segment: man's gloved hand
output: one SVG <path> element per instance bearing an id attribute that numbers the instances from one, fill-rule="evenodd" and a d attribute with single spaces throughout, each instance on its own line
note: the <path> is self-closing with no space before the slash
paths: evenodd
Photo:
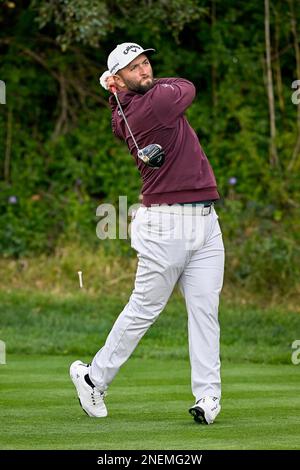
<path id="1" fill-rule="evenodd" d="M 99 81 L 101 85 L 104 89 L 108 90 L 107 81 L 108 77 L 112 76 L 111 75 L 109 71 L 108 70 L 104 72 L 99 79 Z"/>
<path id="2" fill-rule="evenodd" d="M 111 87 L 113 87 L 117 88 L 115 79 L 114 77 L 116 76 L 112 75 L 108 70 L 104 72 L 99 79 L 100 83 L 103 88 L 112 92 Z"/>

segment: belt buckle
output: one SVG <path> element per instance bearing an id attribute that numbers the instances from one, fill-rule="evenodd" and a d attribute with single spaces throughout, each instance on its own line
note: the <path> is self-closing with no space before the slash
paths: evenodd
<path id="1" fill-rule="evenodd" d="M 201 215 L 206 216 L 210 214 L 211 213 L 212 205 L 204 207 L 202 209 Z"/>

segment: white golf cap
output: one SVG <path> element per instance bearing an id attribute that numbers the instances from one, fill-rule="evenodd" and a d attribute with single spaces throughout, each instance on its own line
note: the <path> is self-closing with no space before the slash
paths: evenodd
<path id="1" fill-rule="evenodd" d="M 113 51 L 109 54 L 107 62 L 108 69 L 111 75 L 115 74 L 118 71 L 122 69 L 127 66 L 130 62 L 140 55 L 146 52 L 155 52 L 155 49 L 150 48 L 148 49 L 144 49 L 139 45 L 135 43 L 130 42 L 126 42 L 118 45 Z"/>

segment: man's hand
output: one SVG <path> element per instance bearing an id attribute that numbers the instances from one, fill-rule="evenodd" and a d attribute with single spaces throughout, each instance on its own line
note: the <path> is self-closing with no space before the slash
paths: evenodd
<path id="1" fill-rule="evenodd" d="M 105 71 L 101 76 L 99 80 L 103 88 L 112 92 L 111 86 L 117 88 L 117 84 L 115 78 L 116 77 L 115 75 L 111 75 L 109 71 Z"/>
<path id="2" fill-rule="evenodd" d="M 113 92 L 112 87 L 116 90 L 117 88 L 117 84 L 115 78 L 115 76 L 111 75 L 113 76 L 109 76 L 106 80 L 106 83 L 108 88 L 110 92 Z"/>

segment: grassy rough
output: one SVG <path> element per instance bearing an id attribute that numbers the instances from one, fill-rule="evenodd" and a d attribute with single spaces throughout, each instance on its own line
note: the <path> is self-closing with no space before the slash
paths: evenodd
<path id="1" fill-rule="evenodd" d="M 5 340 L 8 353 L 37 354 L 63 354 L 92 355 L 101 347 L 115 320 L 127 302 L 128 297 L 106 295 L 98 296 L 83 292 L 72 293 L 67 296 L 57 295 L 35 291 L 1 291 L 0 310 L 0 339 Z M 290 364 L 292 351 L 291 346 L 300 330 L 300 315 L 292 311 L 285 311 L 279 308 L 264 309 L 260 307 L 246 305 L 236 306 L 221 301 L 220 313 L 221 335 L 221 350 L 222 360 L 234 362 L 246 361 L 255 363 Z M 188 359 L 187 337 L 187 318 L 184 300 L 175 292 L 155 324 L 150 328 L 134 353 L 137 358 L 175 358 Z"/>

